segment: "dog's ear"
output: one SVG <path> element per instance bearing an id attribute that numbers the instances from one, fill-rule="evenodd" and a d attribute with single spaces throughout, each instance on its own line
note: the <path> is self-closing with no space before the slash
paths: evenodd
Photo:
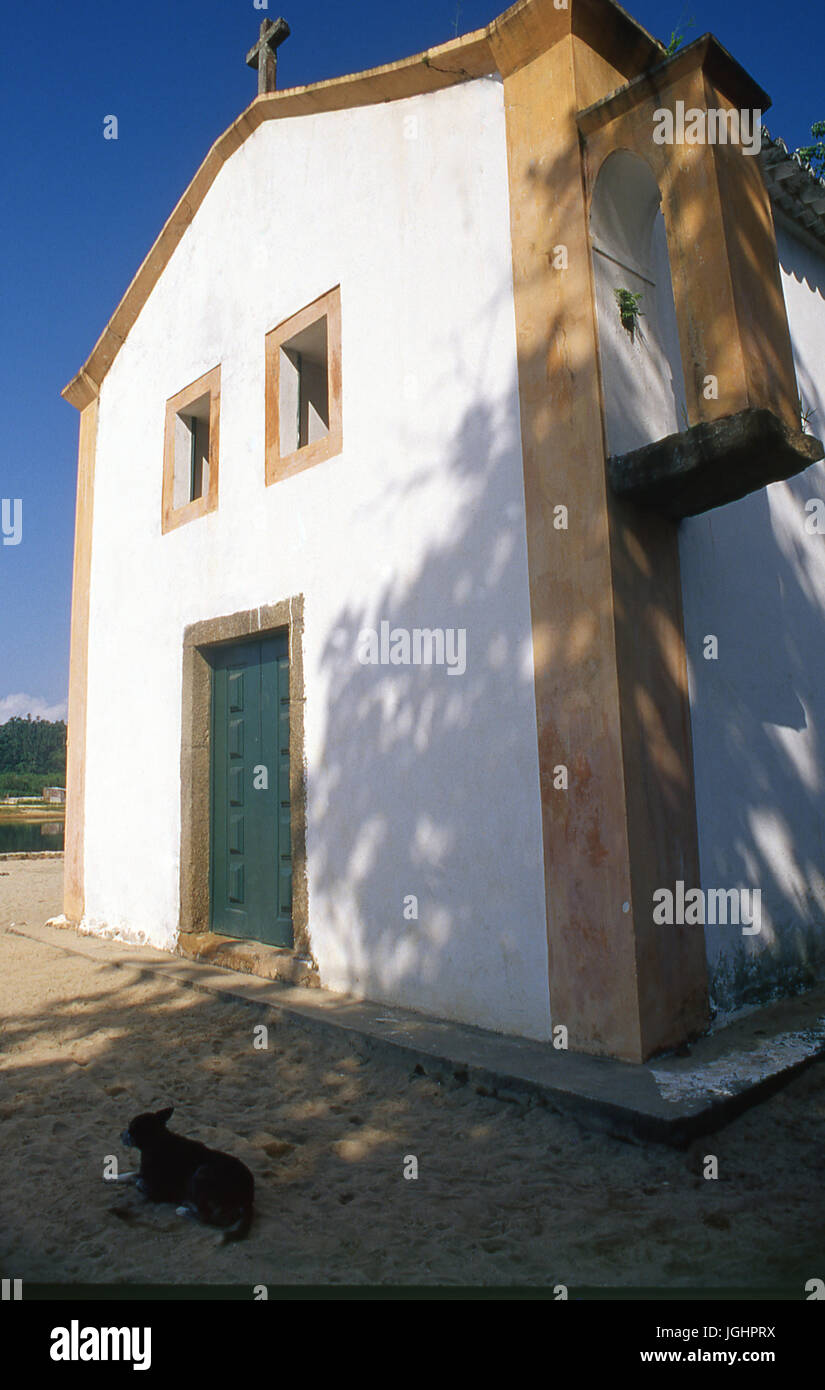
<path id="1" fill-rule="evenodd" d="M 156 1117 L 162 1124 L 166 1125 L 174 1112 L 174 1107 L 170 1107 L 157 1113 Z"/>

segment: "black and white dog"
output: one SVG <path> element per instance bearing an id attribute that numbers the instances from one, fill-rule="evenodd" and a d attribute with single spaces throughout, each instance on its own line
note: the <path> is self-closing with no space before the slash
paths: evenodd
<path id="1" fill-rule="evenodd" d="M 173 1106 L 155 1113 L 148 1112 L 138 1115 L 121 1135 L 123 1145 L 140 1149 L 141 1161 L 134 1185 L 151 1201 L 180 1203 L 178 1214 L 195 1214 L 203 1223 L 224 1228 L 223 1240 L 241 1239 L 248 1233 L 251 1224 L 254 1195 L 254 1176 L 239 1159 L 168 1131 L 166 1126 L 173 1113 Z M 120 1174 L 121 1180 L 133 1177 L 134 1173 Z"/>

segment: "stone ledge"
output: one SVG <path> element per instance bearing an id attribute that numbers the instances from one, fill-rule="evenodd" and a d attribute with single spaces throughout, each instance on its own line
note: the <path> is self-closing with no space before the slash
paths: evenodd
<path id="1" fill-rule="evenodd" d="M 807 1067 L 825 1061 L 825 983 L 803 995 L 752 1012 L 676 1053 L 642 1065 L 555 1049 L 552 1043 L 498 1034 L 471 1025 L 459 1024 L 396 1006 L 381 1005 L 323 989 L 304 989 L 244 973 L 231 978 L 205 961 L 108 939 L 57 931 L 47 926 L 7 926 L 9 933 L 119 968 L 161 975 L 178 986 L 260 1011 L 263 1016 L 287 1021 L 310 1032 L 332 1030 L 358 1052 L 382 1054 L 414 1072 L 470 1085 L 480 1093 L 525 1106 L 536 1103 L 573 1115 L 586 1129 L 603 1130 L 637 1141 L 653 1141 L 681 1147 L 722 1127 L 781 1087 Z"/>
<path id="2" fill-rule="evenodd" d="M 209 932 L 202 933 L 182 932 L 178 938 L 177 953 L 187 958 L 271 980 L 312 988 L 320 988 L 320 976 L 315 963 L 287 948 L 276 947 L 250 940 L 240 940 Z"/>
<path id="3" fill-rule="evenodd" d="M 619 499 L 645 507 L 676 520 L 722 506 L 774 482 L 794 476 L 822 458 L 825 451 L 819 438 L 787 427 L 771 410 L 751 407 L 736 414 L 701 423 L 623 455 L 612 456 L 607 460 L 609 483 Z"/>
<path id="4" fill-rule="evenodd" d="M 540 1104 L 572 1115 L 588 1129 L 601 1130 L 627 1138 L 683 1147 L 727 1124 L 811 1066 L 825 1061 L 825 985 L 750 1013 L 673 1054 L 643 1064 L 554 1049 L 553 1042 L 514 1037 L 389 1005 L 378 1004 L 320 988 L 311 991 L 244 973 L 230 979 L 211 963 L 101 937 L 57 931 L 49 925 L 6 927 L 10 934 L 115 967 L 163 976 L 177 986 L 252 1009 L 310 1031 L 335 1032 L 355 1050 L 387 1056 L 413 1072 L 473 1086 L 480 1093 L 522 1105 Z"/>

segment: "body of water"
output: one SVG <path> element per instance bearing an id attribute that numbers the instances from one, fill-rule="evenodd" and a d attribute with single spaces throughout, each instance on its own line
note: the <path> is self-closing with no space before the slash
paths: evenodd
<path id="1" fill-rule="evenodd" d="M 53 851 L 62 851 L 64 847 L 64 823 L 61 819 L 56 821 L 0 823 L 0 853 L 9 853 Z"/>

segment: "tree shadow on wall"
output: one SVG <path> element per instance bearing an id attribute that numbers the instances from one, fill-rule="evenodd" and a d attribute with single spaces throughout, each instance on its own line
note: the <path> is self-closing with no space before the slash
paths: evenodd
<path id="1" fill-rule="evenodd" d="M 325 984 L 503 1031 L 546 1037 L 549 1025 L 540 806 L 542 796 L 564 840 L 581 839 L 583 800 L 615 819 L 622 809 L 603 805 L 612 792 L 592 781 L 587 749 L 576 738 L 576 721 L 560 705 L 572 688 L 584 692 L 615 641 L 620 652 L 643 651 L 633 699 L 624 704 L 624 746 L 651 742 L 656 702 L 681 690 L 663 634 L 674 598 L 659 591 L 657 574 L 637 571 L 639 602 L 595 612 L 574 571 L 567 569 L 558 621 L 544 628 L 537 660 L 560 706 L 544 713 L 567 736 L 550 750 L 550 762 L 568 765 L 570 781 L 566 793 L 539 784 L 516 379 L 491 392 L 479 366 L 456 344 L 453 359 L 454 378 L 473 393 L 449 440 L 435 453 L 407 414 L 397 434 L 397 457 L 410 463 L 383 476 L 380 490 L 363 507 L 409 511 L 411 538 L 426 507 L 444 509 L 427 542 L 390 555 L 369 598 L 343 601 L 320 652 L 325 694 L 320 742 L 310 755 L 307 842 L 312 940 L 323 951 Z M 763 492 L 690 525 L 702 537 L 683 573 L 689 664 L 701 662 L 700 629 L 725 635 L 736 620 L 736 589 L 746 594 L 757 573 L 774 618 L 786 624 L 787 652 L 766 652 L 767 628 L 754 604 L 744 604 L 735 661 L 705 668 L 695 694 L 694 743 L 701 844 L 720 838 L 725 853 L 702 866 L 709 886 L 763 885 L 778 934 L 770 946 L 778 966 L 763 966 L 768 993 L 775 974 L 809 983 L 822 968 L 810 918 L 822 919 L 817 846 L 823 843 L 823 819 L 817 798 L 825 706 L 822 681 L 813 682 L 803 654 L 823 636 L 823 606 L 810 560 L 782 552 Z M 588 461 L 568 457 L 553 435 L 560 411 L 592 412 L 595 338 L 572 337 L 560 304 L 544 326 L 542 346 L 522 364 L 527 378 L 544 380 L 547 408 L 536 417 L 545 501 L 566 503 L 571 473 Z M 444 666 L 361 665 L 357 656 L 359 634 L 384 622 L 394 629 L 463 629 L 466 633 L 467 671 L 451 676 Z M 675 731 L 657 722 L 653 752 L 660 802 L 645 806 L 649 824 L 664 826 L 662 858 L 677 875 L 683 847 L 667 839 L 669 820 L 677 824 L 694 778 Z M 610 501 L 615 520 L 609 541 L 596 525 L 587 542 L 624 551 L 615 563 L 632 568 L 638 517 Z M 566 165 L 545 167 L 547 246 L 537 248 L 536 276 L 542 276 L 558 236 L 556 184 Z M 784 871 L 760 828 L 773 817 L 797 852 L 797 877 Z M 775 730 L 801 727 L 804 713 L 817 772 L 814 780 Z M 708 568 L 720 525 L 738 527 L 741 512 L 746 535 Z M 594 515 L 569 517 L 569 527 L 592 526 L 606 488 L 603 457 L 593 475 Z M 717 973 L 717 995 L 724 1005 L 754 993 L 753 979 L 738 972 L 726 992 Z M 711 704 L 707 682 L 717 681 L 714 709 L 725 708 L 725 734 L 712 738 L 701 721 Z M 645 773 L 626 761 L 625 782 L 651 803 Z M 611 922 L 590 922 L 588 951 L 611 938 Z M 534 547 L 566 545 L 571 536 L 563 531 L 530 537 Z M 670 523 L 647 517 L 640 522 L 664 545 Z M 691 210 L 695 237 L 706 231 L 699 205 Z M 726 345 L 723 338 L 707 343 L 708 356 L 720 359 Z M 724 751 L 724 800 L 715 799 L 720 782 L 719 739 Z M 554 913 L 554 866 L 549 864 L 549 911 Z M 418 899 L 417 919 L 403 915 L 409 897 Z M 493 304 L 478 313 L 496 322 Z M 534 548 L 534 569 L 546 569 Z"/>
<path id="2" fill-rule="evenodd" d="M 322 652 L 327 698 L 323 750 L 309 779 L 308 826 L 312 931 L 322 919 L 337 936 L 326 948 L 339 987 L 453 1016 L 504 1024 L 507 1006 L 538 1036 L 547 1032 L 546 955 L 534 705 L 517 406 L 512 383 L 497 400 L 482 399 L 465 410 L 444 457 L 386 480 L 380 505 L 403 509 L 410 515 L 410 548 L 365 603 L 344 603 Z M 438 629 L 466 633 L 466 670 L 461 671 L 460 642 L 448 652 L 453 664 L 360 664 L 358 635 L 385 622 L 393 630 Z M 421 458 L 422 446 L 412 430 L 398 443 L 401 455 Z M 442 538 L 419 547 L 414 535 L 430 515 L 427 532 Z M 404 904 L 411 895 L 418 900 L 418 920 L 404 918 Z M 433 510 L 443 506 L 443 525 Z"/>
<path id="3" fill-rule="evenodd" d="M 825 787 L 825 590 L 820 537 L 805 532 L 807 498 L 825 496 L 823 466 L 819 463 L 787 483 L 776 483 L 736 503 L 683 523 L 681 544 L 687 642 L 692 668 L 693 733 L 704 886 L 743 886 L 761 890 L 762 930 L 744 937 L 735 926 L 707 928 L 713 999 L 724 1010 L 811 986 L 825 974 L 825 821 L 822 804 Z M 709 633 L 718 637 L 718 660 L 704 659 L 704 639 Z"/>

